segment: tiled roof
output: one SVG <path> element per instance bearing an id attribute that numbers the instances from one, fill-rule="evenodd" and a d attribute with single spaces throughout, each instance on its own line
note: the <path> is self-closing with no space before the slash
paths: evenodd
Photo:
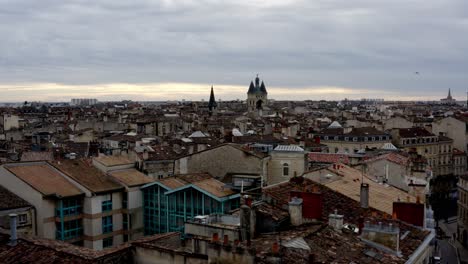
<path id="1" fill-rule="evenodd" d="M 380 160 L 385 159 L 391 162 L 401 165 L 405 166 L 409 164 L 410 160 L 410 157 L 408 156 L 402 155 L 398 153 L 392 152 L 393 153 L 389 153 L 377 156 L 367 160 L 364 162 L 368 163 Z"/>
<path id="2" fill-rule="evenodd" d="M 125 185 L 130 187 L 142 185 L 153 182 L 153 180 L 149 177 L 135 169 L 130 169 L 126 170 L 121 170 L 113 171 L 108 174 L 112 177 L 113 177 L 118 181 Z"/>
<path id="3" fill-rule="evenodd" d="M 23 152 L 21 156 L 21 162 L 38 161 L 50 161 L 54 160 L 54 157 L 52 152 L 43 152 L 25 151 L 27 152 Z"/>
<path id="4" fill-rule="evenodd" d="M 414 127 L 412 128 L 407 128 L 399 129 L 399 134 L 401 138 L 405 138 L 422 137 L 428 137 L 433 136 L 435 135 L 431 133 L 425 129 L 420 127 Z"/>
<path id="5" fill-rule="evenodd" d="M 27 237 L 20 237 L 17 242 L 16 246 L 8 246 L 9 236 L 4 234 L 0 234 L 0 257 L 1 263 L 9 264 L 10 263 L 31 263 L 40 264 L 63 263 L 67 264 L 78 263 L 90 264 L 93 263 L 127 263 L 132 261 L 132 252 L 128 243 L 123 245 L 99 251 L 73 245 L 65 242 L 59 241 Z"/>
<path id="6" fill-rule="evenodd" d="M 97 161 L 108 167 L 115 166 L 132 164 L 135 163 L 128 158 L 124 156 L 107 156 L 103 155 L 95 158 L 93 158 Z"/>
<path id="7" fill-rule="evenodd" d="M 22 180 L 41 193 L 45 196 L 50 196 L 55 195 L 61 197 L 67 197 L 79 195 L 83 194 L 82 192 L 51 166 L 47 164 L 41 163 L 43 164 L 32 163 L 34 164 L 25 164 L 5 165 L 5 168 Z"/>
<path id="8" fill-rule="evenodd" d="M 211 179 L 206 179 L 202 181 L 192 183 L 196 186 L 215 196 L 220 198 L 228 196 L 235 194 L 236 193 L 229 189 L 224 187 L 226 185 L 225 184 L 213 178 L 209 178 Z"/>
<path id="9" fill-rule="evenodd" d="M 30 204 L 7 189 L 0 185 L 0 211 L 3 210 L 13 209 L 18 208 L 27 207 L 31 207 L 31 205 Z"/>
<path id="10" fill-rule="evenodd" d="M 274 151 L 287 152 L 304 152 L 304 149 L 296 145 L 278 145 L 274 150 Z"/>
<path id="11" fill-rule="evenodd" d="M 93 166 L 90 160 L 65 160 L 63 161 L 50 163 L 55 167 L 91 191 L 97 193 L 102 192 L 113 191 L 118 190 L 124 187 L 114 182 L 106 175 L 98 169 Z"/>
<path id="12" fill-rule="evenodd" d="M 217 197 L 224 197 L 235 194 L 233 191 L 227 188 L 224 188 L 225 184 L 213 178 L 210 174 L 206 173 L 196 173 L 192 174 L 184 174 L 166 178 L 156 181 L 159 182 L 172 190 L 186 186 L 191 184 L 206 191 L 207 192 Z"/>
<path id="13" fill-rule="evenodd" d="M 308 154 L 308 157 L 309 161 L 313 162 L 322 163 L 331 163 L 329 164 L 336 163 L 340 163 L 349 164 L 349 156 L 344 154 L 323 153 L 314 152 Z"/>
<path id="14" fill-rule="evenodd" d="M 316 182 L 322 182 L 325 186 L 346 196 L 358 202 L 360 201 L 360 191 L 361 179 L 365 183 L 369 184 L 369 205 L 378 210 L 391 215 L 393 210 L 393 202 L 397 202 L 399 200 L 405 200 L 409 198 L 411 202 L 416 202 L 416 198 L 408 193 L 389 185 L 382 185 L 367 178 L 366 176 L 362 177 L 361 171 L 344 165 L 340 165 L 339 169 L 335 169 L 331 166 L 326 170 L 338 175 L 337 177 L 332 178 L 326 182 L 317 177 L 310 176 L 306 174 L 305 177 L 309 177 Z"/>

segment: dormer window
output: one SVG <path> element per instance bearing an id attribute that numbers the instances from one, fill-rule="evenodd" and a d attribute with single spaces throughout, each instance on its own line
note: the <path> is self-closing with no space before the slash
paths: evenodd
<path id="1" fill-rule="evenodd" d="M 358 140 L 358 138 L 357 137 L 353 137 L 353 142 L 357 142 Z"/>
<path id="2" fill-rule="evenodd" d="M 349 141 L 349 137 L 345 137 L 345 141 Z"/>

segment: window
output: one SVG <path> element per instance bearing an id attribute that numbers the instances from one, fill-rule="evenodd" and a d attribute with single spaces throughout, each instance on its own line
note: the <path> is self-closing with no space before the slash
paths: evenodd
<path id="1" fill-rule="evenodd" d="M 112 247 L 113 245 L 113 237 L 108 237 L 110 238 L 104 238 L 103 241 L 103 248 L 105 248 Z"/>
<path id="2" fill-rule="evenodd" d="M 357 142 L 358 140 L 358 138 L 357 137 L 353 137 L 353 142 Z"/>
<path id="3" fill-rule="evenodd" d="M 283 176 L 289 176 L 289 164 L 285 163 L 283 165 Z"/>
<path id="4" fill-rule="evenodd" d="M 63 227 L 64 228 L 62 231 L 62 227 L 61 223 L 56 223 L 56 239 L 59 240 L 65 240 L 74 239 L 80 237 L 83 233 L 83 228 L 82 223 L 80 219 L 75 219 L 77 220 L 73 220 L 64 222 Z"/>
<path id="5" fill-rule="evenodd" d="M 60 218 L 63 213 L 63 216 L 68 216 L 81 214 L 82 209 L 81 200 L 82 199 L 66 199 L 59 201 L 56 210 L 56 216 Z"/>
<path id="6" fill-rule="evenodd" d="M 375 137 L 372 137 L 372 141 L 375 141 Z"/>
<path id="7" fill-rule="evenodd" d="M 325 135 L 324 140 L 328 140 L 329 138 L 330 137 L 326 136 Z"/>
<path id="8" fill-rule="evenodd" d="M 109 198 L 104 201 L 102 201 L 102 212 L 111 211 L 112 209 L 112 199 L 111 195 L 107 195 L 110 196 L 105 198 Z"/>
<path id="9" fill-rule="evenodd" d="M 110 216 L 106 216 L 102 218 L 102 233 L 109 233 L 113 231 L 113 226 L 112 215 Z"/>
<path id="10" fill-rule="evenodd" d="M 27 214 L 19 214 L 18 217 L 18 223 L 19 225 L 23 225 L 27 224 Z"/>
<path id="11" fill-rule="evenodd" d="M 123 217 L 123 230 L 128 230 L 128 214 L 124 214 L 122 215 Z"/>
<path id="12" fill-rule="evenodd" d="M 127 208 L 128 204 L 128 194 L 127 192 L 123 192 L 122 203 L 122 208 Z"/>
<path id="13" fill-rule="evenodd" d="M 334 140 L 337 141 L 339 140 L 339 137 L 338 136 L 334 136 Z"/>

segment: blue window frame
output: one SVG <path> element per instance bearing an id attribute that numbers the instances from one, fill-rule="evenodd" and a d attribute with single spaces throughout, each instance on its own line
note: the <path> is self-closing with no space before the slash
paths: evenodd
<path id="1" fill-rule="evenodd" d="M 80 199 L 64 199 L 59 202 L 57 207 L 56 210 L 56 216 L 59 217 L 61 216 L 61 212 L 62 210 L 63 216 L 70 216 L 77 215 L 81 214 L 82 210 L 82 200 Z"/>
<path id="2" fill-rule="evenodd" d="M 105 200 L 107 201 L 103 201 L 102 204 L 102 211 L 104 212 L 113 210 L 112 209 L 112 200 Z"/>
<path id="3" fill-rule="evenodd" d="M 102 231 L 105 235 L 105 233 L 109 233 L 113 232 L 113 226 L 112 215 L 108 216 L 106 216 L 102 218 Z"/>
<path id="4" fill-rule="evenodd" d="M 77 238 L 83 235 L 83 228 L 82 223 L 80 219 L 76 219 L 78 220 L 73 220 L 64 222 L 63 225 L 64 230 L 62 230 L 62 226 L 61 224 L 57 224 L 56 228 L 56 239 L 59 240 L 68 240 Z"/>

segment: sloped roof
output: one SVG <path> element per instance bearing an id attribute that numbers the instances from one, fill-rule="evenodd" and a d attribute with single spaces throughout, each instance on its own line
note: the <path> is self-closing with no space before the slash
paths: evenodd
<path id="1" fill-rule="evenodd" d="M 92 165 L 91 161 L 85 160 L 63 160 L 65 161 L 55 162 L 51 163 L 53 166 L 85 187 L 91 191 L 96 193 L 103 192 L 118 190 L 123 188 L 123 186 L 114 182 L 108 176 Z"/>
<path id="2" fill-rule="evenodd" d="M 22 198 L 11 192 L 7 189 L 1 185 L 0 186 L 0 210 L 5 210 L 33 206 L 24 200 Z"/>
<path id="3" fill-rule="evenodd" d="M 327 127 L 330 128 L 342 128 L 342 126 L 338 121 L 334 121 Z"/>
<path id="4" fill-rule="evenodd" d="M 325 186 L 350 198 L 360 203 L 360 191 L 361 179 L 365 183 L 369 184 L 369 205 L 378 210 L 391 215 L 393 211 L 393 202 L 400 200 L 405 200 L 408 196 L 411 202 L 416 202 L 417 198 L 408 193 L 389 185 L 382 185 L 369 179 L 366 176 L 362 177 L 361 171 L 341 164 L 339 169 L 335 169 L 330 166 L 327 170 L 339 175 L 331 179 L 324 184 L 323 180 L 313 176 L 305 174 L 305 178 L 310 178 L 317 183 L 321 183 Z"/>
<path id="5" fill-rule="evenodd" d="M 23 152 L 21 156 L 21 160 L 22 162 L 37 161 L 50 161 L 54 160 L 54 157 L 52 152 L 47 151 L 43 152 L 27 151 L 25 152 Z"/>
<path id="6" fill-rule="evenodd" d="M 391 143 L 385 143 L 382 147 L 381 149 L 386 150 L 398 150 L 398 148 Z"/>
<path id="7" fill-rule="evenodd" d="M 304 152 L 304 149 L 296 145 L 278 145 L 274 150 L 274 151 L 289 152 Z"/>
<path id="8" fill-rule="evenodd" d="M 99 162 L 108 167 L 114 166 L 131 164 L 135 163 L 128 158 L 124 156 L 107 156 L 103 155 L 103 156 L 96 157 L 93 159 Z"/>
<path id="9" fill-rule="evenodd" d="M 43 163 L 41 164 L 32 164 L 6 165 L 5 168 L 9 171 L 28 184 L 33 188 L 45 196 L 52 196 L 65 197 L 76 196 L 84 193 L 71 183 L 69 181 L 50 165 Z"/>
<path id="10" fill-rule="evenodd" d="M 119 170 L 110 172 L 109 175 L 115 179 L 119 182 L 129 187 L 137 186 L 142 185 L 153 182 L 154 180 L 148 176 L 142 173 L 135 169 L 129 169 L 125 170 Z"/>

